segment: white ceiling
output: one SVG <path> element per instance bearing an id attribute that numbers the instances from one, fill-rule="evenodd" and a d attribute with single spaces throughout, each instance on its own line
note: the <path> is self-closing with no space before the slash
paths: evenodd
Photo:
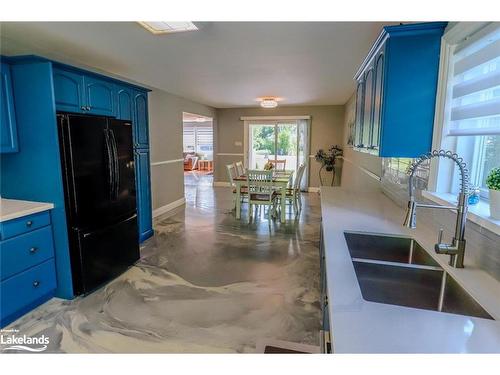
<path id="1" fill-rule="evenodd" d="M 1 53 L 5 55 L 26 54 L 37 54 L 61 61 L 105 72 L 218 108 L 258 105 L 256 98 L 266 96 L 276 96 L 284 99 L 279 105 L 311 105 L 344 104 L 354 90 L 353 75 L 383 26 L 389 22 L 210 22 L 196 23 L 200 31 L 173 34 L 153 35 L 134 22 L 48 23 L 2 23 L 0 32 L 1 38 Z"/>

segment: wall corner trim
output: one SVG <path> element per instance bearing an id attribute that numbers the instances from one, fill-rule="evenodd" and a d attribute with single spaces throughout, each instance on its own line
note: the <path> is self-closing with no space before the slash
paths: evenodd
<path id="1" fill-rule="evenodd" d="M 184 197 L 165 205 L 158 208 L 153 211 L 153 218 L 155 218 L 185 204 L 186 200 L 185 201 L 185 197 Z"/>

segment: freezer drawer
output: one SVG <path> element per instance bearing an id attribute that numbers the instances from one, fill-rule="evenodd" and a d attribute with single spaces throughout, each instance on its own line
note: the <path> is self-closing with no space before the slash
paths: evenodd
<path id="1" fill-rule="evenodd" d="M 75 235 L 77 243 L 72 249 L 80 254 L 72 254 L 73 266 L 74 288 L 75 294 L 89 293 L 119 275 L 136 262 L 139 258 L 139 251 L 137 221 L 137 216 L 135 215 L 128 219 L 111 226 L 95 231 L 90 232 L 76 231 Z"/>

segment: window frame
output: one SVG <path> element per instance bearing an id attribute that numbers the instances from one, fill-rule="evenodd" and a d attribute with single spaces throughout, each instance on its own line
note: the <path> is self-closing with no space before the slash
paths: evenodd
<path id="1" fill-rule="evenodd" d="M 451 66 L 455 50 L 458 44 L 468 39 L 471 35 L 487 26 L 489 22 L 460 22 L 449 24 L 442 38 L 439 71 L 434 124 L 432 149 L 441 149 L 457 151 L 459 141 L 457 137 L 447 136 L 447 118 L 452 102 L 451 90 L 449 88 L 450 79 L 453 79 Z M 448 161 L 438 159 L 436 162 L 431 164 L 430 171 L 428 189 L 438 193 L 457 193 L 458 185 L 458 172 L 452 163 Z M 465 152 L 460 154 L 470 167 L 468 169 L 477 175 L 481 157 L 477 152 L 478 144 L 482 140 L 484 136 L 474 136 L 474 147 L 470 148 Z M 489 194 L 488 189 L 481 189 L 480 197 L 487 203 Z"/>

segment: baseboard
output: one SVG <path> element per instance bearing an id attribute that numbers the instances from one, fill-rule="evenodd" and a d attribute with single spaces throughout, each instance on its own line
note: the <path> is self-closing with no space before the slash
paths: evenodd
<path id="1" fill-rule="evenodd" d="M 141 244 L 148 239 L 154 235 L 154 231 L 151 229 L 146 232 L 140 234 L 139 237 L 139 243 L 141 243 Z"/>
<path id="2" fill-rule="evenodd" d="M 308 192 L 317 193 L 321 190 L 320 189 L 319 187 L 308 187 Z"/>
<path id="3" fill-rule="evenodd" d="M 231 186 L 229 182 L 219 181 L 214 181 L 213 184 L 214 187 L 229 187 Z"/>
<path id="4" fill-rule="evenodd" d="M 155 218 L 172 210 L 185 204 L 185 199 L 184 197 L 168 204 L 153 210 L 153 218 Z"/>

